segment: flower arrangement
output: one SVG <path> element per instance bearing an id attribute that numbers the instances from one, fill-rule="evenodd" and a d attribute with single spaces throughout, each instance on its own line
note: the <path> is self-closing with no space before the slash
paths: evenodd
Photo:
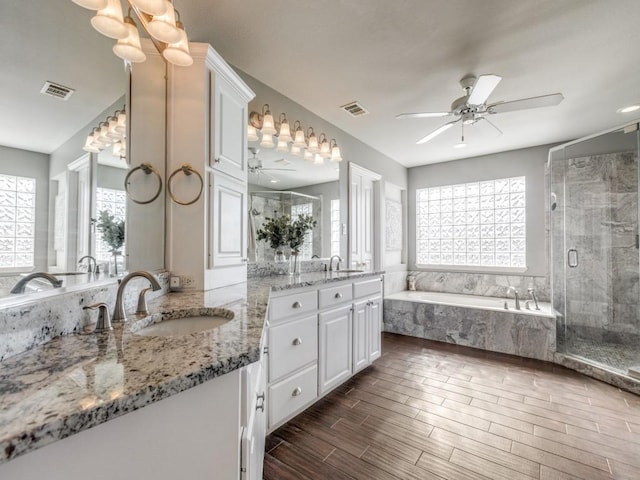
<path id="1" fill-rule="evenodd" d="M 317 225 L 317 221 L 310 215 L 299 215 L 298 218 L 290 223 L 287 238 L 288 244 L 293 254 L 297 254 L 300 248 L 304 243 L 306 233 L 311 230 Z"/>
<path id="2" fill-rule="evenodd" d="M 285 246 L 289 247 L 293 254 L 297 254 L 300 248 L 304 243 L 304 238 L 307 232 L 315 227 L 317 223 L 311 215 L 299 215 L 296 220 L 292 220 L 290 216 L 285 215 L 276 218 L 266 217 L 262 227 L 256 232 L 258 240 L 268 241 L 271 247 L 276 251 Z"/>
<path id="3" fill-rule="evenodd" d="M 97 229 L 102 233 L 104 241 L 111 248 L 111 252 L 115 252 L 123 246 L 125 241 L 125 224 L 124 220 L 116 221 L 114 215 L 103 209 L 99 214 L 99 218 L 95 220 Z"/>

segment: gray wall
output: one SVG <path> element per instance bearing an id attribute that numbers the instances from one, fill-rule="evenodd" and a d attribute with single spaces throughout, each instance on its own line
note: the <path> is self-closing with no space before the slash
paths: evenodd
<path id="1" fill-rule="evenodd" d="M 548 271 L 545 232 L 545 202 L 544 173 L 550 145 L 524 149 L 417 167 L 409 169 L 408 207 L 409 219 L 409 269 L 415 269 L 416 250 L 415 207 L 415 191 L 420 188 L 502 178 L 522 175 L 526 176 L 526 186 L 527 270 L 521 274 L 528 276 L 546 276 Z"/>
<path id="2" fill-rule="evenodd" d="M 124 190 L 124 179 L 127 174 L 127 170 L 123 169 L 99 164 L 97 170 L 97 187 L 106 188 L 117 190 Z"/>
<path id="3" fill-rule="evenodd" d="M 36 178 L 36 198 L 35 264 L 36 270 L 46 270 L 47 262 L 48 201 L 49 195 L 49 156 L 45 154 L 7 147 L 0 146 L 0 173 L 10 175 L 22 176 Z"/>

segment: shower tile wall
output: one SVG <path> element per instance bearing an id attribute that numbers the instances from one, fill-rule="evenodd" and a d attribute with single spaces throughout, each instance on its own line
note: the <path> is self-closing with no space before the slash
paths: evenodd
<path id="1" fill-rule="evenodd" d="M 566 268 L 566 295 L 568 312 L 567 329 L 576 334 L 598 341 L 609 341 L 626 343 L 637 341 L 640 334 L 639 289 L 639 255 L 635 245 L 637 229 L 638 173 L 634 153 L 618 153 L 570 159 L 565 160 L 564 168 L 554 168 L 554 186 L 564 176 L 564 198 L 558 193 L 558 207 L 552 215 L 553 247 L 562 246 L 562 236 L 566 235 L 566 248 L 554 248 L 554 265 L 566 265 L 567 248 L 577 248 L 579 263 L 578 268 Z M 564 294 L 560 277 L 554 280 L 554 295 L 557 301 L 561 301 Z"/>

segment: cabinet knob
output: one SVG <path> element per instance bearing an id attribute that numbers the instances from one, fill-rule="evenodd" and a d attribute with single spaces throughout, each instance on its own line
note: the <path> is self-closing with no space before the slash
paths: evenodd
<path id="1" fill-rule="evenodd" d="M 338 292 L 334 295 L 335 300 L 336 299 L 341 299 L 343 297 L 342 293 Z"/>
<path id="2" fill-rule="evenodd" d="M 297 346 L 302 344 L 303 342 L 301 338 L 299 336 L 292 341 L 292 345 Z"/>
<path id="3" fill-rule="evenodd" d="M 300 387 L 296 387 L 292 392 L 291 396 L 292 395 L 294 397 L 301 395 L 302 391 L 302 389 Z"/>
<path id="4" fill-rule="evenodd" d="M 293 303 L 292 307 L 295 309 L 299 309 L 303 306 L 302 305 L 299 301 L 297 301 Z"/>
<path id="5" fill-rule="evenodd" d="M 256 411 L 259 410 L 262 412 L 264 412 L 265 404 L 265 395 L 264 391 L 261 395 L 257 395 L 256 410 Z"/>
<path id="6" fill-rule="evenodd" d="M 218 157 L 216 158 L 214 158 L 214 162 L 215 164 L 219 164 L 220 162 L 220 158 Z"/>

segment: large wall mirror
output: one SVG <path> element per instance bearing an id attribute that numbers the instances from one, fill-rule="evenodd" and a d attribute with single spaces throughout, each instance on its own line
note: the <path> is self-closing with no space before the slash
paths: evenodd
<path id="1" fill-rule="evenodd" d="M 90 19 L 94 12 L 80 7 L 69 0 L 8 0 L 0 32 L 3 56 L 3 73 L 0 77 L 0 103 L 3 114 L 0 118 L 0 306 L 23 296 L 11 291 L 18 281 L 35 272 L 46 272 L 56 276 L 63 289 L 53 289 L 53 282 L 37 279 L 28 282 L 23 293 L 32 297 L 42 291 L 63 291 L 65 287 L 115 280 L 128 267 L 127 244 L 119 248 L 120 255 L 112 255 L 113 248 L 98 227 L 101 212 L 108 212 L 116 223 L 125 220 L 127 243 L 139 224 L 133 216 L 143 214 L 141 208 L 133 209 L 124 189 L 124 181 L 131 166 L 126 158 L 106 146 L 99 154 L 82 151 L 86 138 L 92 128 L 118 110 L 129 110 L 127 93 L 129 72 L 122 61 L 112 53 L 114 41 L 102 36 L 91 27 Z M 40 93 L 46 82 L 53 82 L 74 90 L 67 99 Z M 158 248 L 159 258 L 148 259 L 135 267 L 156 270 L 164 266 L 163 249 Z M 79 260 L 90 254 L 101 268 L 97 276 L 93 262 Z M 164 224 L 163 207 L 154 222 Z M 152 187 L 141 185 L 142 196 Z M 155 201 L 165 205 L 162 196 Z M 145 182 L 144 174 L 136 181 Z"/>
<path id="2" fill-rule="evenodd" d="M 256 236 L 266 219 L 286 215 L 296 218 L 298 214 L 312 215 L 318 225 L 308 233 L 300 253 L 301 260 L 310 260 L 316 258 L 327 258 L 340 252 L 340 211 L 339 164 L 326 160 L 322 163 L 315 163 L 287 152 L 279 152 L 272 148 L 261 148 L 258 142 L 249 142 L 248 166 L 249 200 L 249 261 L 255 263 L 268 263 L 274 261 L 275 252 L 266 241 L 257 241 Z"/>

